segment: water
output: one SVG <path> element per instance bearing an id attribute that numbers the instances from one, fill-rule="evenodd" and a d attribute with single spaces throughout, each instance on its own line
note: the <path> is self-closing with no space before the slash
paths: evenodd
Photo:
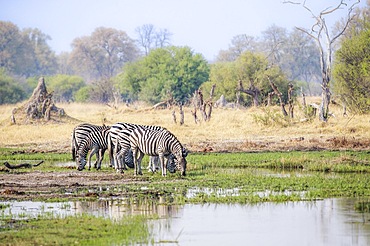
<path id="1" fill-rule="evenodd" d="M 108 217 L 112 219 L 120 219 L 126 215 L 144 214 L 143 215 L 157 214 L 160 218 L 149 222 L 156 245 L 288 245 L 370 245 L 370 212 L 362 213 L 355 210 L 355 205 L 362 200 L 352 198 L 348 199 L 342 198 L 340 199 L 328 199 L 312 202 L 263 203 L 244 205 L 208 204 L 204 205 L 190 204 L 179 206 L 169 206 L 149 201 L 113 200 L 106 200 L 94 202 L 82 202 L 84 201 L 55 203 L 31 202 L 0 202 L 0 204 L 7 204 L 11 205 L 2 212 L 6 215 L 11 213 L 13 217 L 24 218 L 47 213 L 55 215 L 64 216 L 82 213 L 88 213 L 98 216 Z"/>

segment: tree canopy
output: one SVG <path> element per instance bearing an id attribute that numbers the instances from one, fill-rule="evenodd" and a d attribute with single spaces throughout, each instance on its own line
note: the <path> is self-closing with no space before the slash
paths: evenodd
<path id="1" fill-rule="evenodd" d="M 177 102 L 184 103 L 199 86 L 204 82 L 208 80 L 209 72 L 209 67 L 207 62 L 202 55 L 196 54 L 188 47 L 181 47 L 169 46 L 169 47 L 154 49 L 146 56 L 136 62 L 132 62 L 124 66 L 122 73 L 115 78 L 116 83 L 124 99 L 129 100 L 135 100 L 139 99 L 151 103 L 157 103 L 164 100 L 168 100 L 172 98 Z"/>
<path id="2" fill-rule="evenodd" d="M 261 102 L 267 98 L 267 94 L 272 91 L 268 78 L 270 78 L 282 92 L 286 93 L 288 86 L 288 81 L 280 69 L 276 66 L 270 67 L 267 57 L 260 53 L 255 53 L 248 51 L 246 51 L 239 56 L 235 61 L 229 62 L 220 62 L 216 63 L 211 66 L 209 81 L 202 86 L 203 91 L 209 91 L 214 83 L 217 89 L 214 96 L 219 97 L 224 94 L 226 101 L 236 102 L 238 99 L 238 81 L 241 81 L 247 88 L 256 88 L 259 92 L 258 100 Z M 240 103 L 245 106 L 250 106 L 252 103 L 252 98 L 246 95 L 240 95 L 239 102 Z"/>
<path id="3" fill-rule="evenodd" d="M 99 27 L 89 36 L 85 36 L 75 39 L 72 44 L 73 49 L 69 60 L 80 68 L 80 72 L 87 74 L 92 80 L 104 79 L 108 79 L 116 75 L 123 65 L 127 62 L 135 60 L 138 56 L 138 50 L 134 42 L 125 32 L 111 28 Z"/>
<path id="4" fill-rule="evenodd" d="M 6 76 L 5 69 L 0 69 L 0 104 L 9 104 L 18 102 L 23 100 L 26 98 L 26 94 L 22 87 L 11 77 L 7 75 Z"/>
<path id="5" fill-rule="evenodd" d="M 333 73 L 335 79 L 334 90 L 341 98 L 351 111 L 358 113 L 364 113 L 370 111 L 370 29 L 367 29 L 359 34 L 343 41 L 340 49 L 336 53 L 336 62 Z"/>
<path id="6" fill-rule="evenodd" d="M 47 75 L 53 74 L 56 70 L 57 63 L 55 54 L 48 45 L 47 42 L 50 38 L 49 36 L 43 33 L 38 29 L 34 29 L 28 28 L 21 31 L 17 26 L 10 22 L 0 21 L 0 45 L 0 67 L 4 68 L 9 74 L 27 77 L 35 76 L 40 74 Z"/>

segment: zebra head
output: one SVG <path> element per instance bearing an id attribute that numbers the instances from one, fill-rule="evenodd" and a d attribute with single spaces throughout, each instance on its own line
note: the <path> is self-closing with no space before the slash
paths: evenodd
<path id="1" fill-rule="evenodd" d="M 182 148 L 181 154 L 178 154 L 174 156 L 174 160 L 175 168 L 180 171 L 181 171 L 181 175 L 184 176 L 186 175 L 186 167 L 187 163 L 186 159 L 185 159 L 188 154 L 188 150 L 187 150 L 184 148 Z"/>
<path id="2" fill-rule="evenodd" d="M 179 169 L 178 168 L 175 161 L 176 160 L 174 155 L 172 153 L 168 156 L 167 165 L 167 170 L 171 173 L 175 173 L 176 171 L 177 170 L 181 170 Z"/>
<path id="3" fill-rule="evenodd" d="M 78 155 L 76 159 L 77 161 L 78 166 L 77 169 L 78 171 L 82 171 L 84 168 L 86 164 L 86 160 L 85 158 Z"/>

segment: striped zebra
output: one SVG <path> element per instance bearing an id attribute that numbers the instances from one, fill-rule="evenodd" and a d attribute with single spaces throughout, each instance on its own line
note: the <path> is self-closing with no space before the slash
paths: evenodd
<path id="1" fill-rule="evenodd" d="M 100 131 L 93 131 L 88 134 L 85 139 L 81 140 L 79 147 L 77 151 L 77 156 L 78 170 L 81 171 L 83 170 L 85 165 L 86 165 L 86 157 L 88 154 L 89 150 L 91 150 L 88 160 L 89 165 L 88 166 L 88 170 L 90 170 L 91 166 L 91 157 L 96 153 L 101 152 L 97 160 L 97 165 L 96 167 L 98 170 L 101 169 L 101 165 L 104 155 L 105 150 L 108 149 L 109 139 L 109 129 L 111 128 L 107 128 Z"/>
<path id="2" fill-rule="evenodd" d="M 106 129 L 110 129 L 110 126 L 100 126 L 87 123 L 83 123 L 75 127 L 72 133 L 72 158 L 75 162 L 77 154 L 77 151 L 82 141 L 86 140 L 89 136 L 91 132 L 100 131 L 102 131 Z M 124 157 L 124 164 L 130 167 L 133 168 L 133 160 L 132 153 L 130 150 Z M 96 153 L 96 160 L 97 160 L 94 164 L 94 167 L 97 167 L 98 161 L 100 159 L 102 159 L 104 154 L 105 150 L 102 149 L 97 152 Z M 109 153 L 111 153 L 111 142 L 109 138 L 108 141 L 109 139 L 108 146 Z M 114 160 L 112 156 L 110 154 L 110 166 L 113 166 L 113 162 Z M 78 162 L 76 166 L 79 166 Z"/>
<path id="3" fill-rule="evenodd" d="M 72 151 L 72 160 L 75 161 L 76 157 L 77 151 L 82 140 L 86 139 L 91 132 L 96 131 L 101 131 L 105 129 L 109 129 L 111 127 L 105 125 L 101 126 L 91 124 L 87 123 L 83 123 L 75 127 L 72 132 L 72 139 L 71 143 Z M 97 157 L 96 160 L 100 159 L 100 155 L 102 155 L 102 151 L 100 151 L 96 153 Z M 97 162 L 93 165 L 96 166 Z"/>
<path id="4" fill-rule="evenodd" d="M 129 140 L 133 154 L 134 160 L 134 169 L 135 175 L 142 174 L 141 169 L 141 161 L 144 155 L 145 154 L 151 156 L 158 156 L 161 164 L 162 176 L 166 176 L 166 170 L 165 161 L 172 152 L 175 158 L 176 167 L 181 171 L 181 175 L 184 176 L 186 175 L 186 159 L 187 153 L 181 144 L 178 140 L 172 133 L 165 129 L 159 130 L 153 130 L 146 128 L 135 128 L 129 136 Z"/>
<path id="5" fill-rule="evenodd" d="M 137 128 L 142 129 L 160 130 L 165 129 L 159 126 L 148 126 L 129 123 L 124 123 L 120 122 L 111 126 L 109 133 L 110 133 L 110 138 L 112 142 L 112 147 L 113 151 L 110 151 L 110 154 L 114 160 L 114 165 L 116 170 L 123 173 L 123 169 L 127 169 L 126 164 L 119 161 L 121 157 L 126 155 L 126 152 L 130 151 L 130 143 L 128 139 L 132 131 Z"/>

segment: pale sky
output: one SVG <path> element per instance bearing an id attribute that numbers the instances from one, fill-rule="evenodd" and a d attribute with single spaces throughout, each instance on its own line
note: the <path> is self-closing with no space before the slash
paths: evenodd
<path id="1" fill-rule="evenodd" d="M 240 34 L 244 34 L 257 37 L 270 26 L 274 24 L 290 31 L 296 26 L 307 28 L 311 27 L 314 21 L 308 11 L 299 5 L 283 4 L 283 0 L 0 0 L 0 20 L 14 22 L 20 29 L 27 28 L 37 28 L 52 38 L 48 43 L 57 54 L 63 51 L 71 51 L 71 42 L 78 37 L 89 35 L 98 27 L 110 27 L 124 31 L 132 38 L 136 38 L 135 28 L 147 24 L 152 24 L 157 28 L 168 29 L 173 35 L 171 41 L 174 46 L 190 46 L 195 52 L 203 54 L 206 59 L 213 60 L 221 49 L 227 49 L 233 37 Z M 336 6 L 340 0 L 306 0 L 306 5 L 316 12 L 330 6 Z M 346 16 L 346 11 L 339 11 L 333 16 L 334 21 Z M 358 6 L 362 7 L 366 5 L 366 0 L 362 0 Z"/>

